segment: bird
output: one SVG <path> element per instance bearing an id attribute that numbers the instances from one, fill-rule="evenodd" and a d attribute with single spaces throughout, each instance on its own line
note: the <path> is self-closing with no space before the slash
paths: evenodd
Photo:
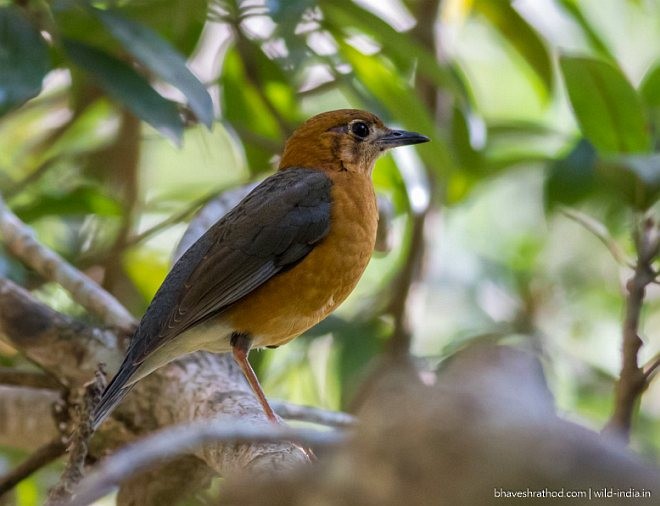
<path id="1" fill-rule="evenodd" d="M 285 143 L 277 171 L 259 184 L 238 204 L 209 228 L 175 263 L 158 290 L 133 334 L 122 364 L 103 392 L 92 414 L 92 428 L 97 428 L 139 380 L 178 357 L 200 350 L 232 354 L 256 396 L 268 420 L 278 423 L 247 357 L 251 349 L 282 346 L 321 321 L 340 305 L 353 290 L 370 260 L 376 237 L 378 214 L 371 174 L 377 158 L 391 148 L 427 142 L 429 138 L 419 133 L 389 128 L 373 113 L 355 109 L 339 109 L 312 116 L 296 129 Z"/>

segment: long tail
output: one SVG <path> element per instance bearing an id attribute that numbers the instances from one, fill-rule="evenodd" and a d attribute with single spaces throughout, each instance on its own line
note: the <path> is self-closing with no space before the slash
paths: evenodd
<path id="1" fill-rule="evenodd" d="M 121 401 L 132 388 L 135 383 L 129 381 L 136 371 L 136 367 L 128 357 L 127 357 L 122 364 L 119 370 L 104 391 L 99 402 L 94 410 L 93 417 L 93 429 L 96 430 L 99 426 Z"/>

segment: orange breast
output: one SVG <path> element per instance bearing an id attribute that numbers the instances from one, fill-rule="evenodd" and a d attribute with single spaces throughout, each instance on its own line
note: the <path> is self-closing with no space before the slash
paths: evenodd
<path id="1" fill-rule="evenodd" d="M 341 304 L 354 288 L 368 264 L 374 246 L 378 216 L 372 182 L 368 176 L 349 172 L 338 172 L 329 174 L 333 180 L 330 230 L 328 234 L 303 260 L 290 270 L 277 275 L 233 306 L 221 318 L 237 331 L 251 334 L 254 338 L 254 346 L 280 345 L 294 338 L 320 321 Z"/>

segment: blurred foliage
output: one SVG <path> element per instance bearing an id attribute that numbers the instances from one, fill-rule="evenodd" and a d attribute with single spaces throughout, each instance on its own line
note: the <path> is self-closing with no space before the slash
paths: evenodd
<path id="1" fill-rule="evenodd" d="M 629 269 L 613 261 L 593 230 L 601 230 L 632 260 L 632 226 L 643 212 L 657 217 L 660 188 L 660 64 L 660 4 L 651 0 L 602 2 L 575 0 L 510 1 L 506 0 L 335 0 L 238 0 L 4 1 L 0 1 L 0 192 L 43 241 L 98 279 L 139 315 L 166 272 L 172 248 L 184 226 L 158 227 L 172 215 L 183 216 L 212 191 L 230 188 L 272 171 L 286 136 L 306 117 L 327 109 L 350 106 L 370 109 L 389 122 L 430 135 L 434 142 L 381 159 L 373 176 L 378 190 L 393 202 L 393 251 L 375 257 L 357 291 L 337 314 L 283 349 L 252 354 L 270 395 L 333 408 L 345 407 L 374 360 L 386 347 L 394 325 L 386 310 L 397 295 L 396 276 L 409 259 L 412 219 L 429 205 L 427 269 L 411 293 L 414 353 L 434 365 L 460 346 L 477 339 L 498 339 L 533 348 L 541 354 L 559 409 L 599 429 L 612 410 L 612 381 L 618 375 L 623 288 Z M 657 380 L 644 396 L 634 438 L 635 447 L 657 460 L 660 453 L 660 391 Z M 51 290 L 0 250 L 0 271 L 34 289 L 58 309 L 80 312 L 60 291 Z M 642 361 L 650 358 L 660 345 L 658 285 L 649 288 L 644 316 Z M 37 504 L 44 489 L 27 480 L 16 493 L 19 504 Z M 0 349 L 1 361 L 23 366 L 22 358 Z M 566 205 L 589 219 L 568 220 Z M 0 471 L 17 457 L 2 453 Z"/>

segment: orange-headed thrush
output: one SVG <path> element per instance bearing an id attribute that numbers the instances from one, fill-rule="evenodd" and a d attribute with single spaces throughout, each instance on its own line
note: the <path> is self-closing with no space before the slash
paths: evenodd
<path id="1" fill-rule="evenodd" d="M 429 141 L 422 134 L 387 128 L 377 116 L 365 111 L 346 109 L 322 113 L 306 121 L 287 140 L 277 173 L 266 179 L 192 245 L 176 263 L 157 292 L 134 334 L 122 365 L 104 392 L 94 414 L 94 427 L 98 426 L 138 380 L 179 356 L 196 351 L 232 352 L 270 420 L 276 420 L 248 360 L 250 348 L 276 347 L 293 339 L 329 315 L 352 291 L 366 267 L 374 248 L 378 215 L 371 173 L 376 159 L 390 148 Z"/>

